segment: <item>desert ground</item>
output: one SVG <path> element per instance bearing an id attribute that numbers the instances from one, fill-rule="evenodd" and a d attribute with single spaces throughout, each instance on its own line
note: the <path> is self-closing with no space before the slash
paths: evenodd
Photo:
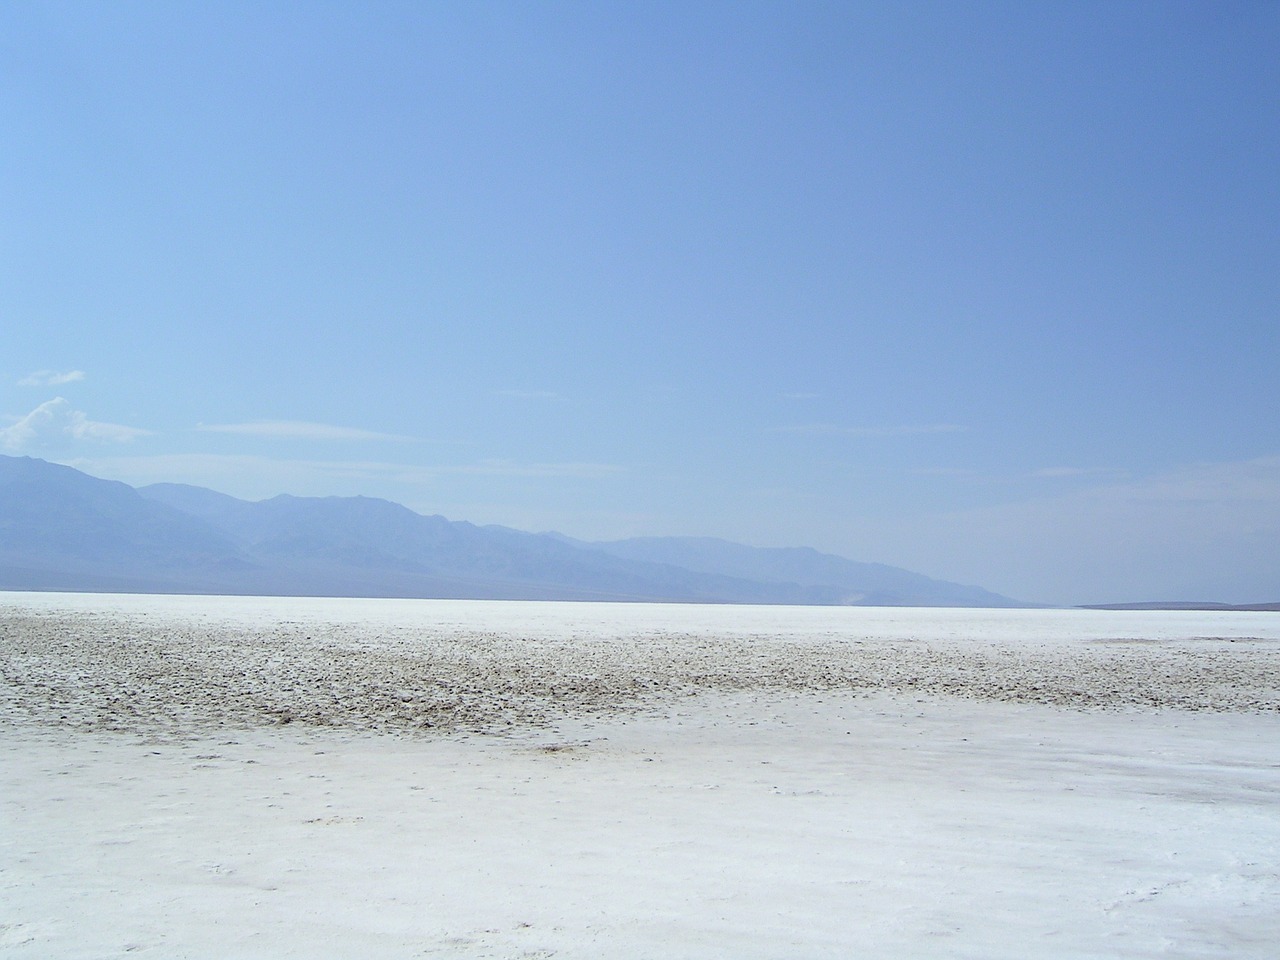
<path id="1" fill-rule="evenodd" d="M 767 958 L 852 957 L 1266 957 L 1280 944 L 1280 615 L 1269 613 L 948 610 L 123 596 L 0 593 L 0 958 L 213 957 Z"/>

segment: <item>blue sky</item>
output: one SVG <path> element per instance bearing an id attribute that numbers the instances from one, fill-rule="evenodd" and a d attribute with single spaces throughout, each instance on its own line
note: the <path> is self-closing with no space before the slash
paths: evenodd
<path id="1" fill-rule="evenodd" d="M 1143 599 L 1280 600 L 1280 7 L 1273 3 L 410 3 L 11 3 L 0 8 L 0 452 L 44 457 L 134 484 L 180 480 L 255 499 L 278 494 L 387 496 L 428 514 L 597 538 L 658 534 L 716 535 L 761 545 L 808 545 L 1050 603 Z"/>

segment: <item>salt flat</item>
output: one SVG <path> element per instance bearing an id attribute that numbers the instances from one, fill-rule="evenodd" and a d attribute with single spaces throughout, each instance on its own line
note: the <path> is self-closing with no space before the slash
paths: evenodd
<path id="1" fill-rule="evenodd" d="M 1100 956 L 1273 957 L 1280 929 L 1280 619 L 1273 614 L 917 610 L 83 596 L 0 594 L 0 957 L 717 957 Z"/>

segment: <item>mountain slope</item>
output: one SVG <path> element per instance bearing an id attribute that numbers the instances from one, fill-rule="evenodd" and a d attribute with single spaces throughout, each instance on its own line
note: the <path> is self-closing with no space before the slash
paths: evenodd
<path id="1" fill-rule="evenodd" d="M 862 563 L 807 548 L 757 548 L 713 538 L 663 537 L 582 544 L 617 557 L 670 564 L 698 572 L 712 572 L 762 582 L 794 583 L 824 598 L 813 602 L 840 604 L 893 605 L 1017 606 L 1016 602 L 981 588 L 936 580 L 903 569 L 880 564 Z"/>
<path id="2" fill-rule="evenodd" d="M 249 560 L 232 542 L 205 523 L 171 507 L 145 499 L 126 484 L 96 479 L 74 469 L 29 458 L 0 457 L 0 582 L 11 588 L 40 589 L 74 589 L 79 582 L 117 589 L 177 588 L 211 576 L 234 574 L 252 566 Z"/>
<path id="3" fill-rule="evenodd" d="M 330 583 L 345 571 L 359 578 L 364 591 L 371 589 L 370 575 L 380 571 L 388 583 L 376 590 L 419 593 L 412 578 L 423 578 L 418 585 L 427 595 L 462 596 L 560 597 L 577 599 L 750 600 L 763 592 L 783 603 L 792 591 L 743 582 L 715 574 L 699 574 L 654 563 L 617 558 L 578 548 L 555 537 L 478 526 L 437 516 L 423 516 L 389 501 L 363 497 L 302 498 L 283 495 L 253 504 L 194 488 L 162 484 L 140 489 L 142 495 L 184 510 L 217 528 L 265 566 L 306 573 Z M 329 589 L 346 590 L 340 582 Z"/>
<path id="4" fill-rule="evenodd" d="M 190 485 L 160 484 L 136 489 L 38 459 L 0 457 L 0 589 L 49 589 L 248 594 L 531 599 L 574 599 L 817 604 L 876 603 L 1011 605 L 1007 598 L 880 565 L 862 564 L 809 550 L 763 550 L 716 540 L 665 537 L 594 545 L 553 534 L 535 534 L 422 515 L 389 501 L 364 497 L 303 498 L 284 495 L 253 503 Z"/>

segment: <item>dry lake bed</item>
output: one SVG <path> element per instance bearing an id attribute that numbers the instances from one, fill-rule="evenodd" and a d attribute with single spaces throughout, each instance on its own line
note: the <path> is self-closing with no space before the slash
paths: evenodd
<path id="1" fill-rule="evenodd" d="M 0 958 L 554 957 L 558 958 L 1139 957 L 1274 957 L 1280 938 L 1280 614 L 786 607 L 125 596 L 0 593 Z"/>

